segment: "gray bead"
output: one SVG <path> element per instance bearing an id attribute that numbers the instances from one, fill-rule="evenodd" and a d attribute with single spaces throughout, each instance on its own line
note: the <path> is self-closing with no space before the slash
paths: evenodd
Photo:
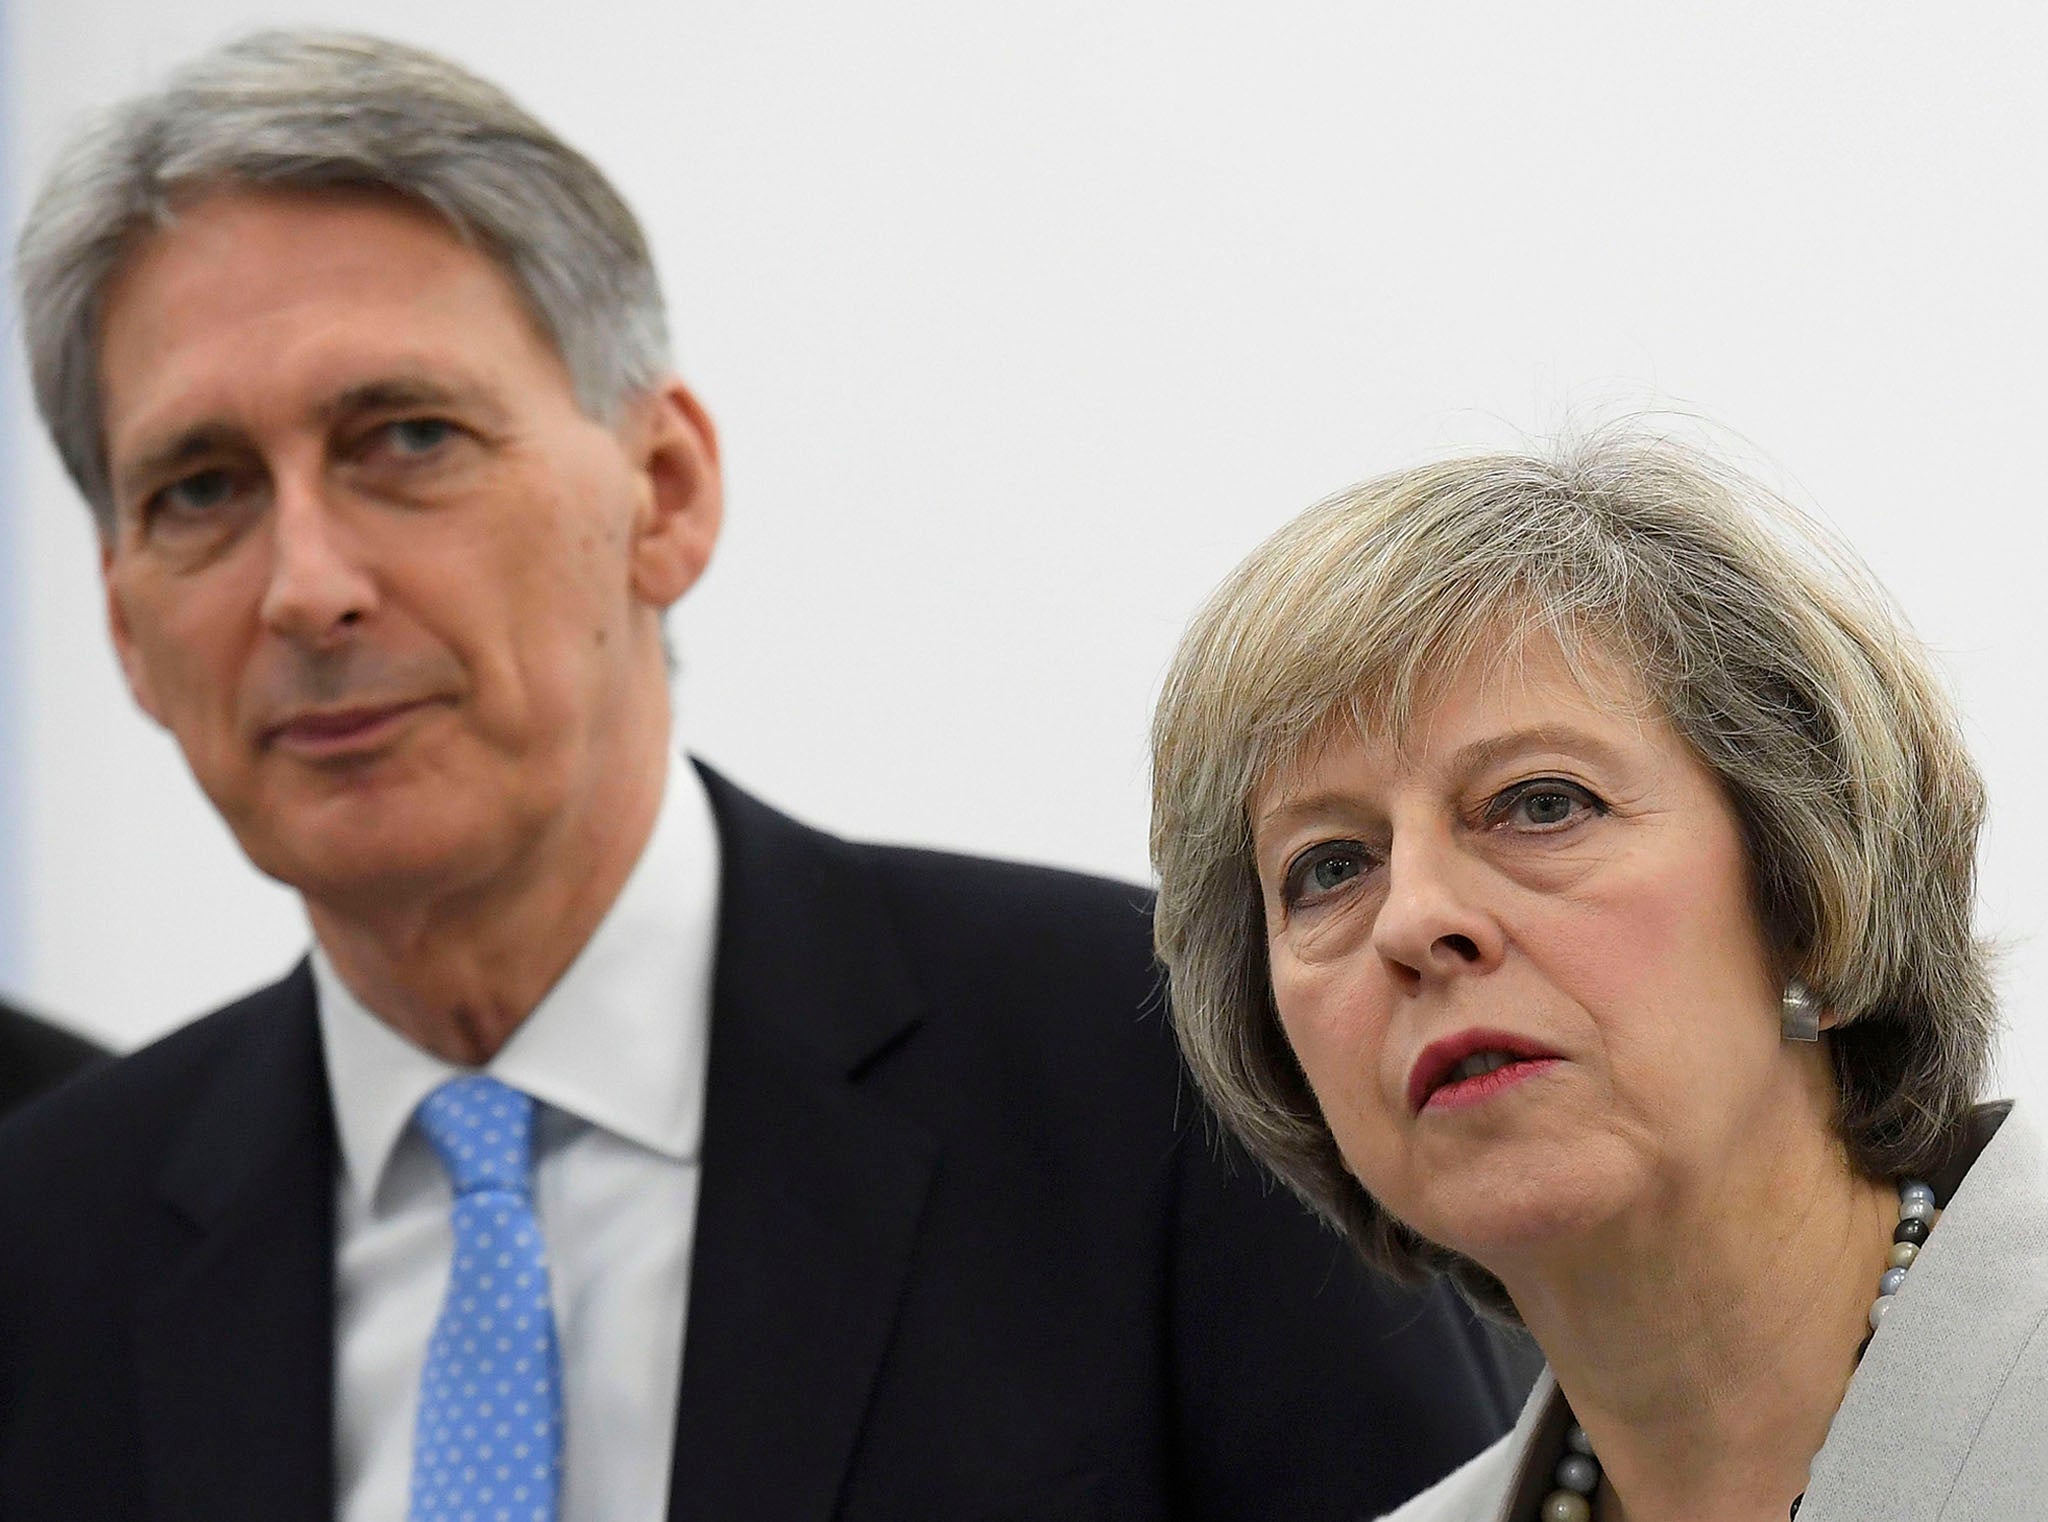
<path id="1" fill-rule="evenodd" d="M 1555 1472 L 1556 1483 L 1560 1486 L 1583 1495 L 1590 1495 L 1598 1488 L 1601 1472 L 1597 1463 L 1592 1457 L 1577 1453 L 1569 1453 L 1561 1460 Z"/>
<path id="2" fill-rule="evenodd" d="M 1869 1311 L 1869 1323 L 1873 1331 L 1877 1330 L 1892 1304 L 1894 1296 L 1885 1295 L 1874 1300 Z"/>
<path id="3" fill-rule="evenodd" d="M 1923 1197 L 1934 1203 L 1935 1196 L 1931 1186 L 1919 1180 L 1907 1180 L 1900 1183 L 1899 1192 L 1902 1199 L 1912 1197 Z"/>
<path id="4" fill-rule="evenodd" d="M 1915 1197 L 1909 1199 L 1901 1198 L 1898 1215 L 1901 1221 L 1908 1220 L 1930 1221 L 1936 1213 L 1936 1208 L 1931 1198 Z"/>
<path id="5" fill-rule="evenodd" d="M 1580 1425 L 1573 1423 L 1567 1427 L 1565 1434 L 1565 1444 L 1572 1452 L 1590 1457 L 1594 1455 L 1594 1449 L 1589 1436 Z"/>
<path id="6" fill-rule="evenodd" d="M 1906 1280 L 1908 1270 L 1904 1267 L 1893 1267 L 1888 1269 L 1881 1275 L 1878 1287 L 1878 1293 L 1881 1297 L 1895 1295 Z"/>

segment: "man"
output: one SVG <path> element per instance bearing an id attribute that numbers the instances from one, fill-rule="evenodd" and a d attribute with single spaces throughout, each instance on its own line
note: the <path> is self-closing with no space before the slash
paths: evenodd
<path id="1" fill-rule="evenodd" d="M 168 730 L 252 861 L 302 893 L 317 942 L 307 966 L 61 1095 L 0 1134 L 0 1516 L 33 1519 L 521 1516 L 559 1519 L 1356 1516 L 1395 1501 L 1488 1440 L 1510 1414 L 1491 1345 L 1449 1305 L 1368 1286 L 1291 1201 L 1230 1172 L 1189 1112 L 1159 1013 L 1141 894 L 1057 873 L 841 842 L 792 823 L 672 751 L 661 615 L 705 570 L 721 515 L 714 431 L 667 364 L 661 305 L 639 229 L 604 179 L 493 88 L 432 57 L 373 40 L 272 33 L 210 55 L 85 138 L 54 172 L 23 233 L 19 272 L 38 403 L 99 522 L 110 630 L 136 701 Z"/>
<path id="2" fill-rule="evenodd" d="M 0 1116 L 106 1055 L 100 1047 L 31 1015 L 0 1000 Z"/>

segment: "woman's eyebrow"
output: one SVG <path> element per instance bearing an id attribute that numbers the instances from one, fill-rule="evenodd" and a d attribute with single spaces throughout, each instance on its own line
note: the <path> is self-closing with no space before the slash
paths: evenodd
<path id="1" fill-rule="evenodd" d="M 1561 752 L 1582 756 L 1604 767 L 1620 767 L 1623 763 L 1622 752 L 1610 742 L 1570 724 L 1543 724 L 1520 729 L 1470 742 L 1453 753 L 1449 770 L 1455 775 L 1464 776 L 1533 751 Z"/>
<path id="2" fill-rule="evenodd" d="M 1445 776 L 1465 777 L 1532 752 L 1561 752 L 1584 757 L 1603 768 L 1621 769 L 1626 765 L 1622 751 L 1612 743 L 1584 729 L 1568 724 L 1539 724 L 1472 741 L 1453 752 L 1445 768 Z M 1347 788 L 1320 786 L 1302 792 L 1283 792 L 1251 820 L 1255 837 L 1271 831 L 1336 817 L 1359 818 L 1366 812 L 1357 797 Z"/>
<path id="3" fill-rule="evenodd" d="M 1254 836 L 1281 828 L 1290 828 L 1313 821 L 1325 820 L 1334 817 L 1361 818 L 1365 811 L 1357 798 L 1344 788 L 1317 788 L 1312 791 L 1285 794 L 1259 813 L 1253 821 Z"/>

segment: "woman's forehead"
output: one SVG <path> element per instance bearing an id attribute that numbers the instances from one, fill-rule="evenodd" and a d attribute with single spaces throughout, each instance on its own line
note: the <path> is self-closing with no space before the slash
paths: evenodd
<path id="1" fill-rule="evenodd" d="M 1670 729 L 1666 708 L 1623 655 L 1607 642 L 1537 626 L 1518 624 L 1496 628 L 1454 657 L 1423 658 L 1333 704 L 1298 745 L 1272 758 L 1261 781 L 1265 792 L 1286 775 L 1313 768 L 1333 747 L 1363 746 L 1409 765 L 1424 764 L 1446 753 L 1515 729 L 1586 727 L 1638 735 Z"/>

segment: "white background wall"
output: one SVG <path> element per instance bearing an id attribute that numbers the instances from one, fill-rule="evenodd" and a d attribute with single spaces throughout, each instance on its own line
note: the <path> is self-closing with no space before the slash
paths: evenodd
<path id="1" fill-rule="evenodd" d="M 732 507 L 718 565 L 679 618 L 691 742 L 772 800 L 844 830 L 1145 875 L 1143 731 L 1152 694 L 1183 619 L 1229 566 L 1283 518 L 1339 484 L 1454 445 L 1507 441 L 1580 414 L 1651 404 L 1699 411 L 1741 432 L 1764 471 L 1838 524 L 1892 586 L 1955 678 L 1994 792 L 1983 915 L 2010 943 L 2005 1086 L 2048 1098 L 2044 752 L 2041 425 L 2044 402 L 2048 11 L 2037 5 L 1383 5 L 1354 0 L 770 3 L 766 0 L 356 0 L 351 4 L 17 0 L 12 17 L 14 185 L 30 185 L 80 114 L 248 24 L 312 19 L 387 31 L 443 48 L 502 81 L 611 171 L 649 223 L 673 305 L 683 368 L 724 426 Z M 25 722 L 26 952 L 5 975 L 29 1001 L 130 1044 L 285 966 L 306 938 L 293 899 L 246 869 L 165 742 L 129 709 L 104 644 L 87 521 L 38 438 L 16 450 Z"/>

